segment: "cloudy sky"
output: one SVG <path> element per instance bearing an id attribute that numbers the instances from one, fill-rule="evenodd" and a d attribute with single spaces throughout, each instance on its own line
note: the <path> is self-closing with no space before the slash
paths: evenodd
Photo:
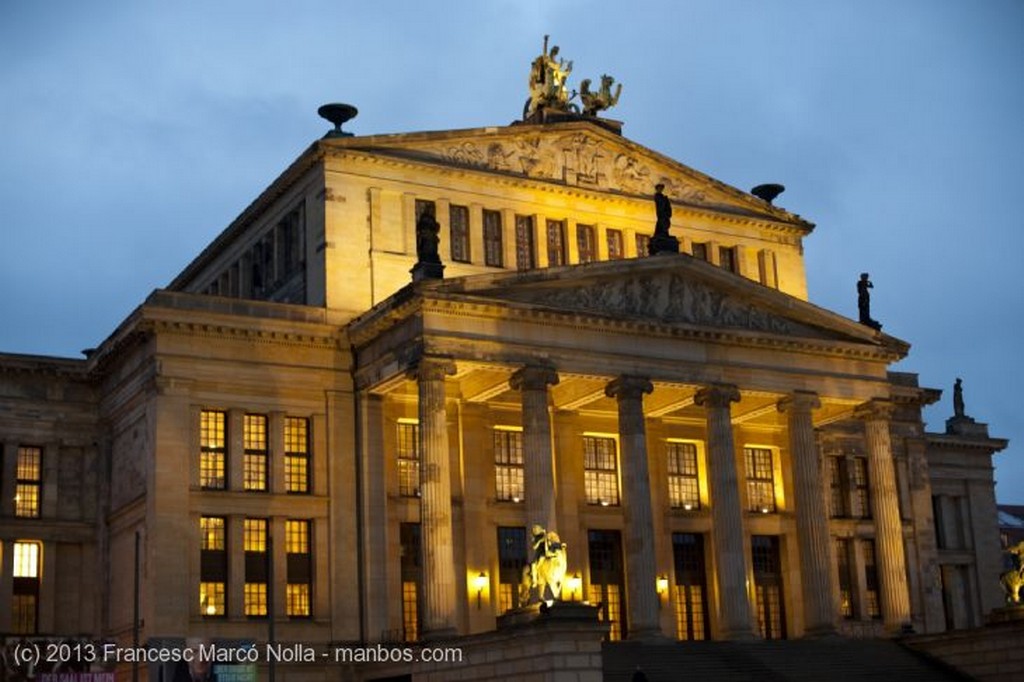
<path id="1" fill-rule="evenodd" d="M 499 1 L 393 2 L 127 1 L 81 2 L 2 0 L 0 4 L 0 315 L 0 351 L 71 356 L 100 343 L 151 290 L 165 285 L 292 160 L 328 127 L 314 112 L 328 100 L 355 103 L 361 115 L 347 126 L 359 135 L 509 124 L 521 111 L 529 65 L 547 32 L 581 78 L 610 73 L 625 85 L 615 117 L 625 121 L 624 135 L 743 190 L 763 182 L 782 182 L 788 190 L 775 202 L 818 224 L 805 243 L 811 301 L 856 318 L 855 280 L 862 270 L 874 280 L 873 312 L 887 331 L 913 344 L 911 355 L 896 368 L 920 373 L 923 384 L 945 390 L 941 403 L 925 412 L 931 430 L 941 430 L 951 408 L 953 378 L 963 376 L 967 412 L 1013 442 L 996 460 L 999 501 L 1024 503 L 1024 415 L 1016 394 L 1024 382 L 1023 210 L 1013 203 L 1024 185 L 1024 3 L 1019 0 L 757 0 L 642 2 Z"/>

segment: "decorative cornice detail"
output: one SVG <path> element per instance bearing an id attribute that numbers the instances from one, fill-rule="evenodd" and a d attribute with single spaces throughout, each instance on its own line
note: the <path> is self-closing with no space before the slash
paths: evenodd
<path id="1" fill-rule="evenodd" d="M 152 332 L 190 336 L 244 339 L 249 342 L 301 346 L 335 350 L 341 348 L 340 337 L 335 334 L 318 334 L 260 329 L 224 324 L 217 324 L 171 320 L 148 320 L 146 325 Z"/>

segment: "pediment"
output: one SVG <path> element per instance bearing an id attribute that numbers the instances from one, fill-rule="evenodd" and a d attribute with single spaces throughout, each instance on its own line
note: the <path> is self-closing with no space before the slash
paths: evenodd
<path id="1" fill-rule="evenodd" d="M 526 273 L 466 277 L 446 282 L 435 290 L 509 305 L 524 310 L 533 309 L 665 327 L 684 328 L 692 332 L 731 332 L 767 339 L 855 344 L 899 354 L 905 353 L 908 346 L 903 342 L 779 291 L 765 287 L 689 256 L 680 254 L 548 269 Z"/>
<path id="2" fill-rule="evenodd" d="M 567 123 L 513 126 L 456 131 L 351 138 L 345 145 L 371 151 L 466 168 L 471 168 L 569 186 L 627 195 L 649 197 L 658 183 L 665 185 L 665 193 L 673 202 L 777 221 L 789 222 L 807 230 L 813 226 L 797 216 L 708 176 L 586 120 Z"/>

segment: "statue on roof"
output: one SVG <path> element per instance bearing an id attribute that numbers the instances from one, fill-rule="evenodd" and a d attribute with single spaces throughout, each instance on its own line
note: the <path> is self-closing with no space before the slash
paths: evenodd
<path id="1" fill-rule="evenodd" d="M 962 380 L 961 378 L 957 377 L 955 381 L 953 395 L 954 418 L 964 418 L 966 415 L 963 395 Z"/>
<path id="2" fill-rule="evenodd" d="M 580 97 L 583 104 L 583 115 L 588 116 L 595 116 L 601 111 L 608 109 L 617 104 L 622 88 L 622 83 L 617 84 L 614 95 L 611 90 L 615 80 L 612 76 L 606 74 L 601 76 L 601 89 L 594 93 L 590 89 L 591 79 L 584 79 L 580 86 Z"/>
<path id="3" fill-rule="evenodd" d="M 545 34 L 542 54 L 535 58 L 532 64 L 529 79 L 529 96 L 524 111 L 524 119 L 529 119 L 543 109 L 551 109 L 563 112 L 578 112 L 578 106 L 569 103 L 576 93 L 570 94 L 567 85 L 567 79 L 573 68 L 573 62 L 558 57 L 559 47 L 554 46 L 548 49 L 549 36 Z"/>
<path id="4" fill-rule="evenodd" d="M 869 273 L 861 273 L 860 278 L 857 284 L 859 318 L 859 322 L 880 332 L 882 325 L 871 317 L 870 312 L 870 293 L 869 289 L 873 288 L 873 284 L 869 279 Z"/>

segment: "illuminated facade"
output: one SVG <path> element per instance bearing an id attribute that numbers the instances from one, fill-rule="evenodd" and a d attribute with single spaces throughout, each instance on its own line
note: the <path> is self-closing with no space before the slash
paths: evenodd
<path id="1" fill-rule="evenodd" d="M 794 637 L 834 631 L 856 637 L 972 626 L 1003 601 L 991 455 L 1006 446 L 982 427 L 926 434 L 920 410 L 940 395 L 888 367 L 908 354 L 908 344 L 808 303 L 801 247 L 813 224 L 627 140 L 604 124 L 578 121 L 472 130 L 324 139 L 313 144 L 164 290 L 155 291 L 84 361 L 18 356 L 0 357 L 0 436 L 3 440 L 3 579 L 0 585 L 0 632 L 98 636 L 130 642 L 134 624 L 135 542 L 139 536 L 141 641 L 168 642 L 191 636 L 233 641 L 264 640 L 270 613 L 281 642 L 398 641 L 445 633 L 493 631 L 497 615 L 518 605 L 518 586 L 532 524 L 557 530 L 570 549 L 567 598 L 601 603 L 613 638 L 725 639 Z M 409 283 L 416 256 L 416 222 L 427 211 L 439 222 L 444 279 Z M 682 254 L 645 255 L 654 226 L 653 184 L 664 184 Z"/>

